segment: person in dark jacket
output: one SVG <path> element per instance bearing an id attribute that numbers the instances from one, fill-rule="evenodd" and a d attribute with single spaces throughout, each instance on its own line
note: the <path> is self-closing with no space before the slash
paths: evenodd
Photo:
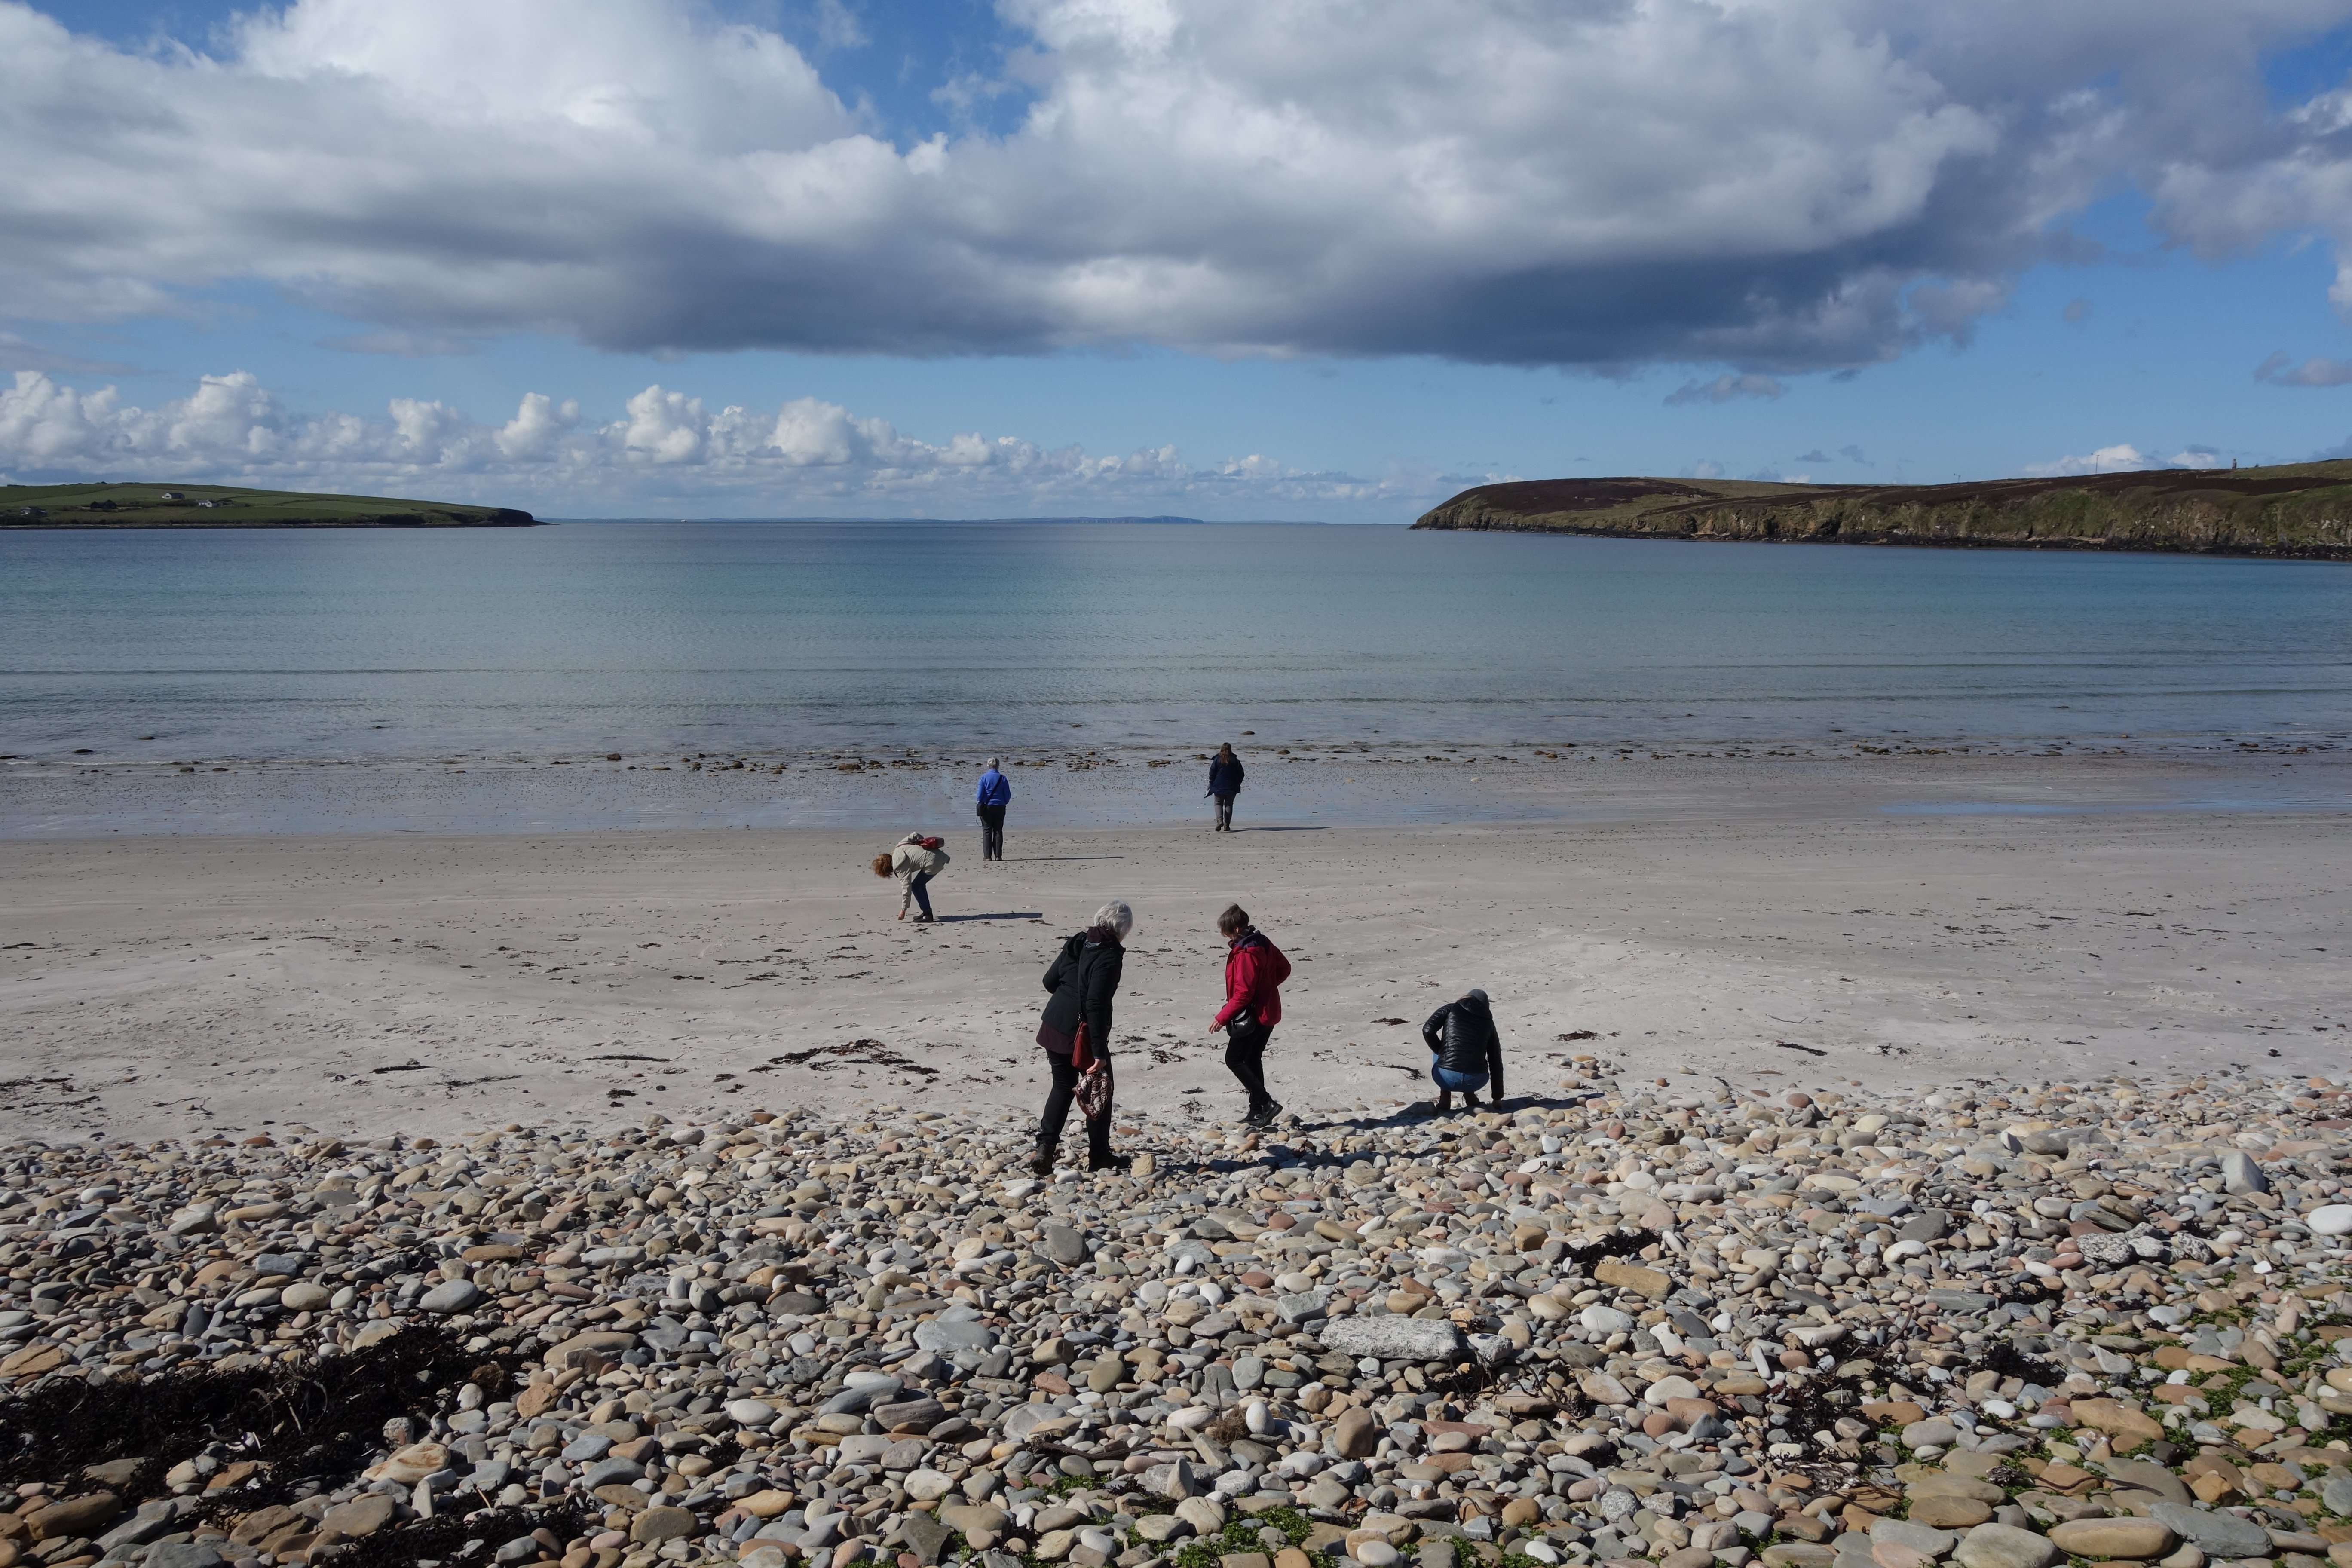
<path id="1" fill-rule="evenodd" d="M 1231 905 L 1218 917 L 1217 928 L 1230 943 L 1225 971 L 1226 997 L 1211 1027 L 1227 1031 L 1226 1065 L 1246 1090 L 1250 1103 L 1244 1122 L 1254 1129 L 1270 1127 L 1284 1109 L 1266 1090 L 1262 1059 L 1272 1029 L 1281 1019 L 1279 987 L 1289 976 L 1292 968 L 1283 953 L 1251 924 L 1247 913 L 1238 905 Z"/>
<path id="2" fill-rule="evenodd" d="M 1209 769 L 1207 795 L 1215 800 L 1216 820 L 1215 831 L 1231 831 L 1234 798 L 1242 786 L 1245 770 L 1228 742 L 1222 744 Z"/>
<path id="3" fill-rule="evenodd" d="M 1462 999 L 1444 1005 L 1423 1025 L 1423 1036 L 1433 1055 L 1431 1075 L 1439 1091 L 1434 1110 L 1441 1114 L 1452 1111 L 1452 1094 L 1463 1092 L 1467 1109 L 1476 1108 L 1478 1089 L 1489 1087 L 1492 1108 L 1500 1110 L 1504 1097 L 1503 1061 L 1499 1037 L 1486 992 L 1474 989 Z"/>
<path id="4" fill-rule="evenodd" d="M 1099 1062 L 1104 1074 L 1109 1074 L 1113 1004 L 1123 969 L 1123 940 L 1133 925 L 1132 910 L 1123 900 L 1113 900 L 1101 907 L 1088 929 L 1069 938 L 1044 975 L 1044 988 L 1051 994 L 1037 1037 L 1048 1058 L 1053 1082 L 1039 1127 L 1038 1145 L 1029 1168 L 1041 1178 L 1052 1174 L 1065 1122 L 1088 1061 Z M 1089 1170 L 1128 1170 L 1132 1160 L 1112 1154 L 1109 1145 L 1110 1116 L 1108 1104 L 1101 1117 L 1088 1119 Z M 1085 1025 L 1085 1058 L 1077 1050 L 1080 1023 Z"/>
<path id="5" fill-rule="evenodd" d="M 1002 861 L 1003 858 L 1003 829 L 1006 809 L 1013 798 L 1009 782 L 1001 771 L 999 758 L 990 757 L 978 782 L 976 791 L 976 814 L 981 821 L 983 838 L 983 860 Z"/>

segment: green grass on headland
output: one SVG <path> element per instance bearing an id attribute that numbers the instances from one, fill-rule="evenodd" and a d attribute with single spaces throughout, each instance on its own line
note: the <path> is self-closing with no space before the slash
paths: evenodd
<path id="1" fill-rule="evenodd" d="M 530 526 L 538 521 L 528 511 L 456 503 L 194 484 L 150 483 L 87 483 L 48 486 L 0 485 L 0 528 L 313 528 Z"/>
<path id="2" fill-rule="evenodd" d="M 1517 481 L 1466 489 L 1424 515 L 1412 526 L 1426 530 L 1542 531 L 1652 539 L 2157 552 L 2352 560 L 2352 460 L 2238 469 L 2173 469 L 1928 485 L 1822 485 L 1634 477 Z"/>

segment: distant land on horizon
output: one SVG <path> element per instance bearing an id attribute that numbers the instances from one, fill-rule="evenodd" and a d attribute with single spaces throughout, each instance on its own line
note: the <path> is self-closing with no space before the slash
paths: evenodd
<path id="1" fill-rule="evenodd" d="M 2168 469 L 1921 485 L 1827 485 L 1637 477 L 1568 479 L 1486 484 L 1465 490 L 1427 512 L 1412 526 L 1421 530 L 1535 531 L 1641 539 L 1903 545 L 1929 547 L 2117 551 L 2352 561 L 2352 459 L 2240 469 Z"/>
<path id="2" fill-rule="evenodd" d="M 21 529 L 283 528 L 419 528 L 537 526 L 540 521 L 528 511 L 457 503 L 194 484 L 109 482 L 44 486 L 0 485 L 0 527 Z"/>
<path id="3" fill-rule="evenodd" d="M 1231 524 L 1322 526 L 1319 521 L 1293 520 L 1210 520 L 1173 515 L 971 517 L 967 518 L 932 517 L 810 516 L 671 517 L 666 514 L 634 516 L 580 516 L 541 520 L 549 522 L 660 522 L 909 524 L 967 525 L 1020 523 L 1079 523 L 1205 525 L 1219 521 Z"/>

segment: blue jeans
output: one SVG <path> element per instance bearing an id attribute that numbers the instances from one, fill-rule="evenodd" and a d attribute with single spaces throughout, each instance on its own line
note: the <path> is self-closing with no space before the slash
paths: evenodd
<path id="1" fill-rule="evenodd" d="M 1472 1095 L 1485 1088 L 1489 1079 L 1486 1072 L 1466 1073 L 1457 1072 L 1437 1065 L 1433 1059 L 1430 1076 L 1441 1090 Z"/>
<path id="2" fill-rule="evenodd" d="M 932 911 L 927 889 L 931 874 L 927 871 L 917 875 L 910 882 L 908 890 L 923 914 L 929 916 Z"/>

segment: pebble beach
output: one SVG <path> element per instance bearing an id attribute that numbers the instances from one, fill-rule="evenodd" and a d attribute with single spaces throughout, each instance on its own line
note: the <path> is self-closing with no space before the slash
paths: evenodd
<path id="1" fill-rule="evenodd" d="M 1585 1055 L 1507 1113 L 1289 1118 L 1269 1132 L 1129 1121 L 1134 1172 L 1028 1176 L 1025 1117 L 914 1106 L 490 1130 L 470 1137 L 331 1137 L 298 1125 L 245 1137 L 1 1143 L 0 1564 L 488 1563 L 630 1568 L 675 1563 L 1104 1568 L 1462 1568 L 1599 1562 L 1619 1568 L 2053 1568 L 2056 1563 L 2352 1565 L 2352 1206 L 2342 1186 L 2352 1095 L 2325 1078 L 2105 1076 L 2079 1083 L 1976 1081 L 1924 1094 L 1785 1090 Z"/>

